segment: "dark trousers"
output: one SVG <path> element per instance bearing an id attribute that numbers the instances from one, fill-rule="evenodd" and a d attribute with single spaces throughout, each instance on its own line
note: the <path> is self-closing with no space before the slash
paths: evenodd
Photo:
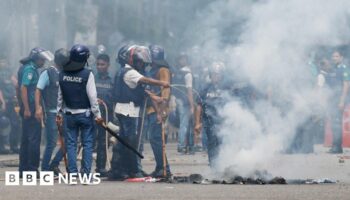
<path id="1" fill-rule="evenodd" d="M 207 139 L 208 157 L 210 166 L 213 167 L 215 163 L 214 163 L 219 151 L 219 147 L 220 143 L 219 139 L 217 135 L 218 130 L 217 129 L 217 125 L 216 125 L 210 120 L 204 118 L 203 120 L 204 130 L 205 135 L 206 133 Z"/>
<path id="2" fill-rule="evenodd" d="M 343 119 L 343 112 L 339 110 L 337 103 L 337 101 L 335 101 L 331 103 L 330 109 L 328 113 L 329 117 L 331 120 L 331 124 L 333 136 L 333 141 L 332 148 L 336 150 L 342 149 L 342 145 Z"/>
<path id="3" fill-rule="evenodd" d="M 139 172 L 139 169 L 137 155 L 123 145 L 119 142 L 113 147 L 113 156 L 111 164 L 112 170 L 114 174 L 125 174 L 132 175 Z M 119 136 L 135 148 L 137 148 L 137 134 L 138 122 L 139 118 L 132 117 L 128 117 L 123 115 L 117 114 L 118 119 L 120 124 L 120 129 Z"/>
<path id="4" fill-rule="evenodd" d="M 101 169 L 105 169 L 106 165 L 107 156 L 106 153 L 106 133 L 105 129 L 104 129 L 100 126 L 96 126 L 97 134 L 97 152 L 96 165 L 96 169 L 101 170 Z"/>
<path id="5" fill-rule="evenodd" d="M 20 161 L 19 166 L 19 170 L 20 172 L 27 171 L 38 171 L 38 169 L 40 161 L 40 152 L 41 130 L 41 123 L 32 115 L 30 118 L 22 120 L 22 138 L 20 148 L 20 153 L 19 157 Z"/>
<path id="6" fill-rule="evenodd" d="M 9 136 L 9 142 L 11 150 L 13 150 L 15 151 L 19 149 L 19 145 L 21 140 L 21 131 L 22 133 L 21 127 L 21 123 L 20 116 L 16 113 L 14 109 L 15 107 L 15 103 L 11 101 L 10 100 L 7 104 L 6 109 L 6 116 L 10 119 L 10 123 L 11 129 Z"/>
<path id="7" fill-rule="evenodd" d="M 150 141 L 150 144 L 152 148 L 156 163 L 155 171 L 158 171 L 163 169 L 163 155 L 162 144 L 163 146 L 162 137 L 162 127 L 161 123 L 157 123 L 157 117 L 156 113 L 153 113 L 146 116 L 147 118 L 147 125 L 144 130 L 148 132 L 149 137 Z M 166 160 L 166 168 L 167 172 L 170 172 L 170 168 L 167 159 Z"/>

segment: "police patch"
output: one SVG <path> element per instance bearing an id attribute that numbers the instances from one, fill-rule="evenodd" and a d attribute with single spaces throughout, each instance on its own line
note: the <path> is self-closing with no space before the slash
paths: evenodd
<path id="1" fill-rule="evenodd" d="M 27 80 L 32 80 L 33 76 L 33 73 L 28 73 L 27 78 L 29 79 Z"/>

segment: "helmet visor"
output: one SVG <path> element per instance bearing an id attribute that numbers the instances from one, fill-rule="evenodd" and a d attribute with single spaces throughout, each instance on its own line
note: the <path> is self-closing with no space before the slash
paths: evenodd
<path id="1" fill-rule="evenodd" d="M 39 58 L 46 60 L 50 62 L 52 62 L 54 60 L 54 56 L 50 51 L 46 50 L 39 53 Z"/>

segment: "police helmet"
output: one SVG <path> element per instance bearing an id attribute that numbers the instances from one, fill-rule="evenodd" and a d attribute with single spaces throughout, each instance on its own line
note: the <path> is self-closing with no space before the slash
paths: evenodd
<path id="1" fill-rule="evenodd" d="M 167 61 L 165 59 L 166 55 L 165 54 L 164 48 L 158 45 L 150 45 L 149 48 L 151 55 L 152 60 L 152 64 L 153 64 L 164 67 L 169 67 L 169 65 Z"/>
<path id="2" fill-rule="evenodd" d="M 61 49 L 56 50 L 54 56 L 54 61 L 57 66 L 61 67 L 65 65 L 69 62 L 69 52 L 68 50 L 64 48 L 59 48 Z"/>
<path id="3" fill-rule="evenodd" d="M 217 61 L 218 62 L 213 62 L 213 63 L 209 69 L 209 73 L 212 74 L 222 74 L 224 72 L 225 68 L 225 66 L 223 62 Z"/>
<path id="4" fill-rule="evenodd" d="M 77 71 L 83 69 L 87 63 L 87 61 L 90 55 L 90 51 L 87 46 L 79 44 L 75 44 L 71 49 L 69 53 L 69 59 L 68 63 L 63 66 L 63 70 L 66 71 Z"/>
<path id="5" fill-rule="evenodd" d="M 43 48 L 39 47 L 35 47 L 30 51 L 29 56 L 24 58 L 19 61 L 23 64 L 24 64 L 30 61 L 35 61 L 39 59 L 47 60 L 48 61 L 52 61 L 54 56 L 53 55 L 51 52 Z"/>
<path id="6" fill-rule="evenodd" d="M 119 50 L 117 54 L 117 59 L 116 61 L 123 66 L 127 63 L 128 63 L 128 50 L 133 46 L 135 45 L 126 44 L 128 45 L 126 45 L 122 46 Z"/>
<path id="7" fill-rule="evenodd" d="M 141 67 L 136 65 L 142 64 L 144 68 L 148 63 L 149 65 L 152 61 L 150 52 L 148 48 L 144 46 L 132 46 L 128 51 L 128 64 L 133 67 L 136 68 Z"/>

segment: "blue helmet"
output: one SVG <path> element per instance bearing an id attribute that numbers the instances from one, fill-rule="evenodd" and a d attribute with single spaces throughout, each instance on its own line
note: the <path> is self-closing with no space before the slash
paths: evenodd
<path id="1" fill-rule="evenodd" d="M 164 50 L 161 46 L 157 45 L 150 45 L 149 47 L 151 55 L 152 61 L 158 60 L 157 61 L 165 60 L 165 54 Z"/>
<path id="2" fill-rule="evenodd" d="M 73 46 L 70 51 L 69 62 L 65 65 L 63 66 L 63 70 L 66 71 L 75 71 L 80 70 L 84 68 L 90 55 L 90 50 L 84 45 L 77 44 Z"/>
<path id="3" fill-rule="evenodd" d="M 164 48 L 158 45 L 150 45 L 149 48 L 151 54 L 152 62 L 153 64 L 164 67 L 169 67 L 169 65 L 165 58 L 165 53 Z"/>

